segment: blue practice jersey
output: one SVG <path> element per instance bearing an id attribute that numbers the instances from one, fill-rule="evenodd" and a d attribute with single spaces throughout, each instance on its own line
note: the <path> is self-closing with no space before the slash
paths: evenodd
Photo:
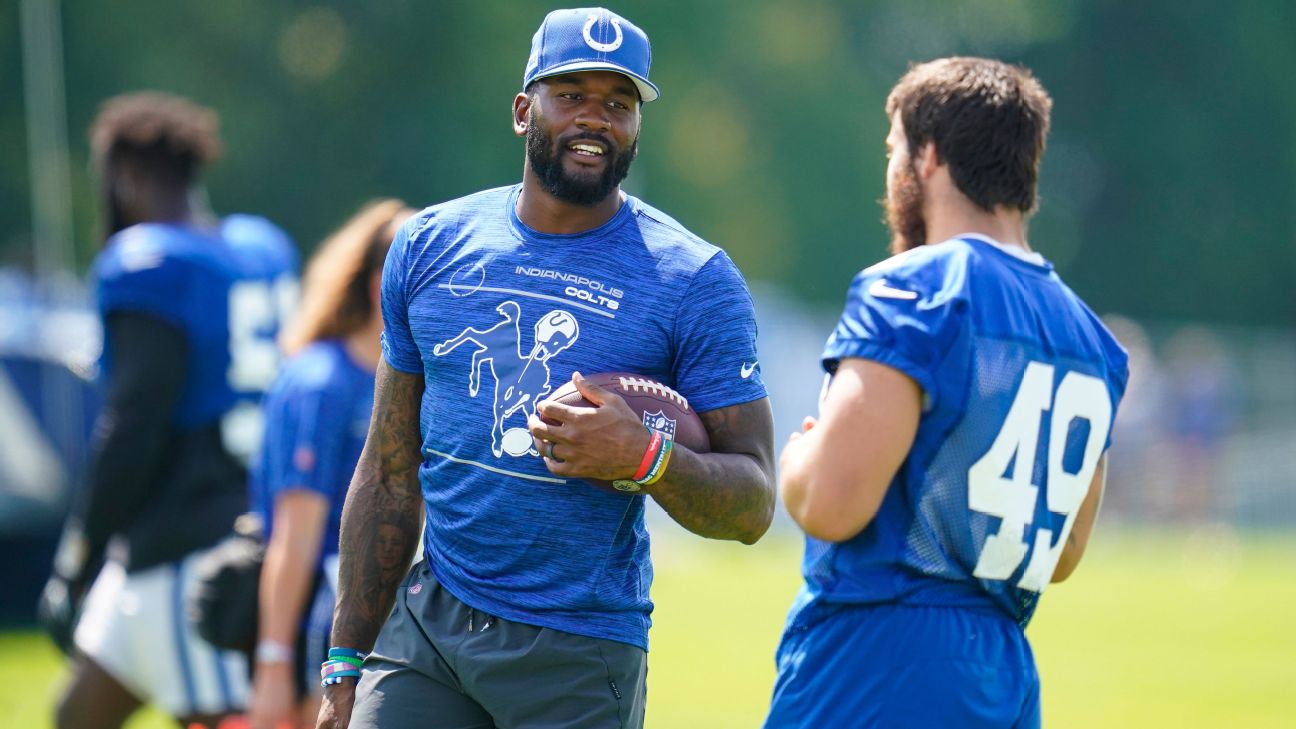
<path id="1" fill-rule="evenodd" d="M 838 545 L 808 538 L 804 566 L 806 586 L 794 612 L 817 603 L 885 603 L 999 609 L 1024 627 L 1050 578 L 1100 458 L 1110 442 L 1111 426 L 1127 380 L 1127 355 L 1103 324 L 1042 259 L 1030 262 L 978 237 L 967 236 L 909 251 L 863 271 L 853 280 L 842 316 L 827 344 L 822 359 L 830 375 L 843 357 L 859 357 L 878 361 L 911 376 L 924 390 L 924 406 L 915 440 L 871 524 L 857 536 Z"/>
<path id="2" fill-rule="evenodd" d="M 217 234 L 195 227 L 175 224 L 147 223 L 130 226 L 111 237 L 91 268 L 98 309 L 102 318 L 119 311 L 145 314 L 159 318 L 182 331 L 188 343 L 187 375 L 183 390 L 171 416 L 173 427 L 181 431 L 215 423 L 233 406 L 235 395 L 226 376 L 231 367 L 229 319 L 226 306 L 232 289 L 240 279 L 239 265 Z M 111 376 L 112 342 L 106 339 L 101 360 L 101 376 L 106 380 Z"/>
<path id="3" fill-rule="evenodd" d="M 237 376 L 246 364 L 246 353 L 259 350 L 261 341 L 246 347 L 246 331 L 239 327 L 240 294 L 258 275 L 215 228 L 169 223 L 142 223 L 113 234 L 94 263 L 92 273 L 98 311 L 105 324 L 105 338 L 100 370 L 105 382 L 113 382 L 115 365 L 137 357 L 138 353 L 118 351 L 107 323 L 114 314 L 129 313 L 158 319 L 177 329 L 185 341 L 184 381 L 167 417 L 169 427 L 158 463 L 148 464 L 149 478 L 134 485 L 145 495 L 143 504 L 125 520 L 90 513 L 84 518 L 95 521 L 97 534 L 108 528 L 126 538 L 129 568 L 140 569 L 167 562 L 211 544 L 227 533 L 236 515 L 247 509 L 245 479 L 230 442 L 225 436 L 229 420 L 236 412 L 241 389 Z M 112 498 L 95 490 L 112 481 L 97 473 L 91 498 Z M 275 351 L 273 339 L 267 345 Z"/>
<path id="4" fill-rule="evenodd" d="M 283 492 L 298 489 L 317 492 L 330 504 L 320 557 L 321 564 L 337 554 L 341 513 L 345 495 L 365 441 L 373 403 L 374 373 L 355 363 L 339 339 L 313 343 L 286 363 L 265 400 L 265 438 L 251 474 L 253 509 L 263 516 L 267 541 L 273 532 L 274 501 Z"/>
<path id="5" fill-rule="evenodd" d="M 238 420 L 236 405 L 249 400 L 257 404 L 273 379 L 279 359 L 276 338 L 285 311 L 290 310 L 296 297 L 296 255 L 286 236 L 266 220 L 251 216 L 231 216 L 234 226 L 222 225 L 218 231 L 182 224 L 148 223 L 130 226 L 111 237 L 91 268 L 101 318 L 116 310 L 153 315 L 181 329 L 189 343 L 188 378 L 172 419 L 182 430 L 221 421 L 229 449 L 236 454 L 251 453 L 251 449 L 231 442 L 231 422 Z M 110 342 L 106 342 L 101 364 L 104 376 L 111 361 Z M 253 415 L 257 437 L 260 432 L 258 407 Z M 247 436 L 232 438 L 242 444 Z M 229 230 L 237 234 L 226 239 Z"/>
<path id="6" fill-rule="evenodd" d="M 642 497 L 609 492 L 549 473 L 533 449 L 526 422 L 538 402 L 579 372 L 629 371 L 657 379 L 684 395 L 700 413 L 766 397 L 756 365 L 754 308 L 743 279 L 724 252 L 691 234 L 676 222 L 631 196 L 604 226 L 575 235 L 547 235 L 527 228 L 514 212 L 520 185 L 485 192 L 425 210 L 404 224 L 389 253 L 383 279 L 384 357 L 394 369 L 425 377 L 422 411 L 423 461 L 419 474 L 426 503 L 425 549 L 436 578 L 456 597 L 474 607 L 515 621 L 647 647 L 652 573 Z"/>
<path id="7" fill-rule="evenodd" d="M 229 383 L 235 395 L 235 405 L 222 421 L 222 435 L 229 450 L 245 464 L 249 463 L 260 444 L 263 431 L 262 399 L 274 380 L 281 362 L 277 340 L 281 329 L 295 312 L 299 295 L 298 254 L 292 241 L 282 229 L 263 217 L 235 213 L 222 219 L 219 232 L 239 266 L 240 279 L 231 289 L 229 303 L 230 347 L 233 358 L 228 375 Z"/>

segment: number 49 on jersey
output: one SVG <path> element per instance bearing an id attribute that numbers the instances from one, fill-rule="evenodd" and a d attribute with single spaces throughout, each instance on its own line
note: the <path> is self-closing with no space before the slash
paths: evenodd
<path id="1" fill-rule="evenodd" d="M 1048 585 L 1093 477 L 1110 429 L 1112 404 L 1103 380 L 1077 372 L 1068 372 L 1054 390 L 1055 366 L 1033 361 L 1028 364 L 1007 415 L 990 448 L 968 471 L 969 508 L 1001 519 L 998 531 L 987 536 L 973 574 L 979 579 L 1009 580 L 1029 553 L 1031 558 L 1016 587 L 1039 593 Z M 1044 490 L 1047 509 L 1066 518 L 1056 541 L 1050 528 L 1034 529 L 1033 546 L 1026 533 L 1034 518 L 1040 487 L 1032 482 L 1041 425 L 1046 423 L 1049 431 Z M 1090 426 L 1079 469 L 1070 473 L 1063 464 L 1071 423 L 1077 418 L 1087 420 Z M 1015 460 L 1010 477 L 1005 475 Z"/>

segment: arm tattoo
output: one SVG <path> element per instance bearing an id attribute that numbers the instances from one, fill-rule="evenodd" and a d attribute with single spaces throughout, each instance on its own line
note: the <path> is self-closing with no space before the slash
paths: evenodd
<path id="1" fill-rule="evenodd" d="M 687 529 L 704 537 L 737 540 L 749 544 L 758 540 L 769 527 L 774 512 L 773 422 L 768 398 L 699 414 L 711 440 L 712 453 L 695 454 L 682 448 L 674 455 L 661 481 L 650 488 L 650 493 L 670 516 Z"/>
<path id="2" fill-rule="evenodd" d="M 332 634 L 332 645 L 370 651 L 395 599 L 395 591 L 412 560 L 418 540 L 423 503 L 417 472 L 421 462 L 419 416 L 424 377 L 395 371 L 382 360 L 377 371 L 374 408 L 368 436 L 345 501 L 339 545 L 340 556 L 338 594 Z"/>

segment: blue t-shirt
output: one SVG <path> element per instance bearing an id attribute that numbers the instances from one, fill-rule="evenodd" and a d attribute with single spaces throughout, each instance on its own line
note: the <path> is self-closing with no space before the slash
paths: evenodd
<path id="1" fill-rule="evenodd" d="M 672 219 L 630 196 L 607 224 L 576 235 L 548 235 L 526 228 L 514 211 L 520 186 L 487 191 L 425 210 L 405 223 L 389 253 L 383 277 L 384 357 L 394 369 L 423 376 L 421 485 L 426 502 L 425 553 L 439 581 L 460 600 L 478 609 L 516 621 L 647 648 L 652 573 L 641 497 L 601 491 L 579 480 L 554 477 L 532 449 L 525 422 L 537 403 L 570 379 L 572 372 L 628 371 L 658 379 L 684 395 L 698 413 L 765 398 L 766 392 L 756 367 L 756 329 L 751 298 L 739 272 L 723 251 L 697 238 Z"/>
<path id="2" fill-rule="evenodd" d="M 272 533 L 275 500 L 281 493 L 298 488 L 318 493 L 328 500 L 330 507 L 320 555 L 321 564 L 337 553 L 341 513 L 347 489 L 366 438 L 373 403 L 374 374 L 353 361 L 340 340 L 324 340 L 309 345 L 285 364 L 264 402 L 266 425 L 264 441 L 251 475 L 253 509 L 263 516 L 267 541 Z"/>
<path id="3" fill-rule="evenodd" d="M 1099 319 L 1062 281 L 1048 263 L 1027 261 L 977 237 L 967 236 L 909 251 L 863 271 L 852 282 L 843 314 L 823 352 L 824 367 L 831 375 L 843 357 L 877 360 L 906 374 L 922 387 L 925 402 L 914 442 L 871 524 L 853 539 L 835 544 L 808 538 L 803 568 L 806 584 L 791 618 L 820 603 L 883 603 L 959 606 L 1002 611 L 1024 627 L 1050 577 L 1098 462 L 1110 442 L 1111 426 L 1128 378 L 1127 354 Z"/>
<path id="4" fill-rule="evenodd" d="M 232 407 L 235 397 L 227 376 L 231 366 L 231 343 L 228 309 L 232 289 L 242 276 L 237 261 L 220 238 L 209 231 L 186 225 L 148 223 L 131 226 L 113 235 L 92 266 L 97 307 L 102 319 L 117 311 L 147 314 L 163 320 L 183 331 L 188 344 L 187 375 L 181 395 L 171 415 L 172 425 L 181 431 L 215 423 Z M 101 359 L 101 376 L 108 381 L 112 359 L 111 341 L 106 339 Z"/>

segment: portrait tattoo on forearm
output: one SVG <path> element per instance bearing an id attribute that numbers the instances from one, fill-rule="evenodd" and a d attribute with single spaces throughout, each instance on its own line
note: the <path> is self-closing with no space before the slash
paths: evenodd
<path id="1" fill-rule="evenodd" d="M 345 502 L 340 537 L 339 593 L 334 621 L 333 645 L 369 650 L 394 602 L 396 589 L 414 555 L 423 504 L 418 478 L 420 456 L 419 410 L 423 388 L 423 377 L 394 371 L 383 362 L 378 369 L 375 390 L 375 404 L 368 437 Z"/>

